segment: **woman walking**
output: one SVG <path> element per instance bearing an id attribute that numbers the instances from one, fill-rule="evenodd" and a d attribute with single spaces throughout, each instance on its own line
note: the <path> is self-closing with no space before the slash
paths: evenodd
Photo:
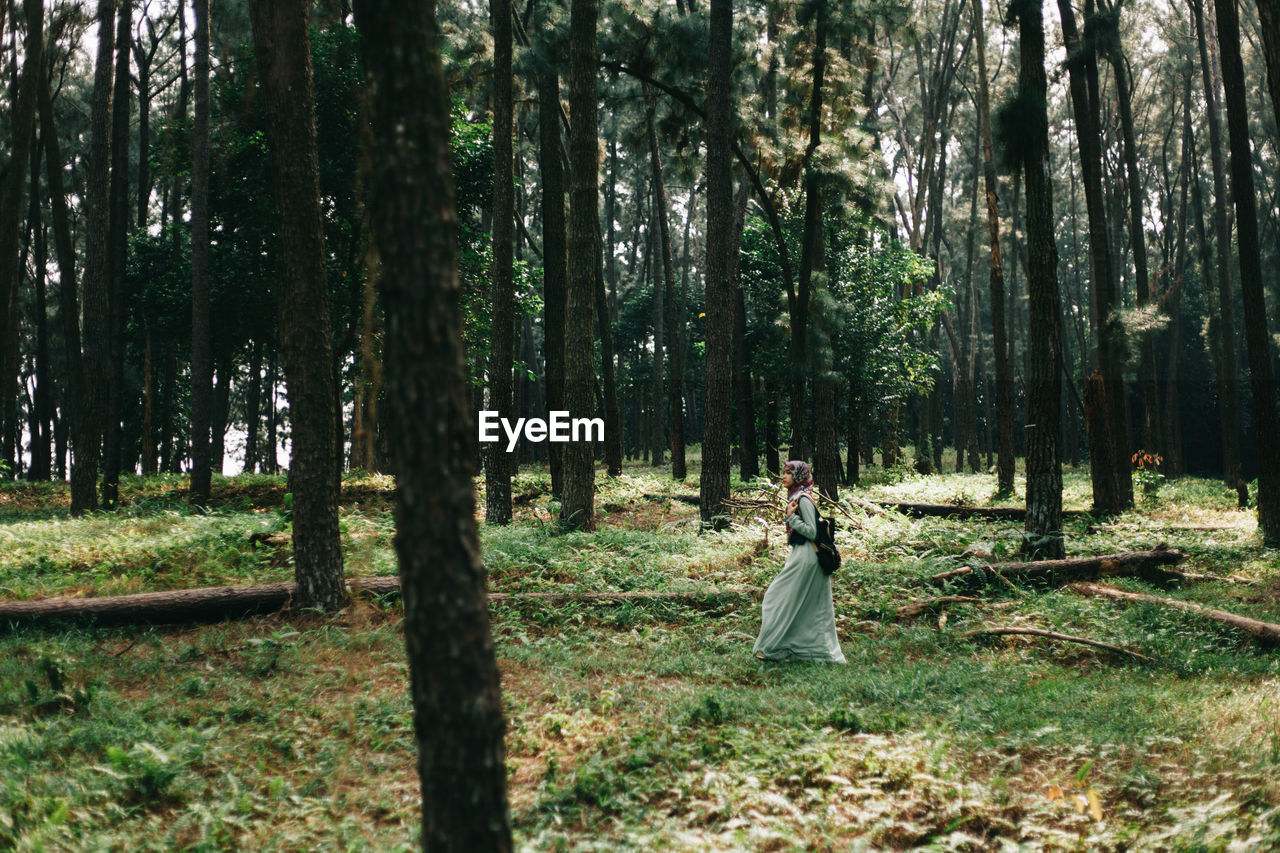
<path id="1" fill-rule="evenodd" d="M 812 496 L 812 470 L 806 462 L 791 459 L 783 468 L 782 483 L 788 493 L 785 519 L 791 551 L 781 571 L 766 591 L 762 606 L 762 627 L 754 647 L 755 657 L 761 660 L 776 661 L 791 659 L 845 663 L 836 632 L 830 578 L 821 569 L 813 542 L 817 535 L 817 512 Z"/>

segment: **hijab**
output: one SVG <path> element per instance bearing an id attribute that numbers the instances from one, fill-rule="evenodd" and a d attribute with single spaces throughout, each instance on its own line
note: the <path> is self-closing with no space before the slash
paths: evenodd
<path id="1" fill-rule="evenodd" d="M 799 460 L 790 460 L 783 467 L 783 473 L 790 473 L 793 479 L 793 483 L 787 495 L 787 502 L 798 499 L 801 494 L 805 495 L 813 499 L 812 494 L 813 478 L 811 466 L 806 462 Z"/>

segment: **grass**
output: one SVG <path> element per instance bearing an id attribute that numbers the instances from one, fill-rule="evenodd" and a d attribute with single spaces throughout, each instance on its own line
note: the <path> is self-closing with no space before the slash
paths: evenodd
<path id="1" fill-rule="evenodd" d="M 938 594 L 927 576 L 972 560 L 1014 559 L 1022 538 L 1018 524 L 908 518 L 893 513 L 841 529 L 846 564 L 835 580 L 837 622 L 849 666 L 759 665 L 749 655 L 760 612 L 751 600 L 708 611 L 672 602 L 501 604 L 490 609 L 508 719 L 509 788 L 517 845 L 524 850 L 877 850 L 1229 850 L 1280 846 L 1280 658 L 1198 617 L 1154 607 L 1123 607 L 1060 590 L 987 588 L 984 605 L 958 604 L 905 622 L 892 619 L 898 604 Z M 416 848 L 419 798 L 399 607 L 360 602 L 334 619 L 289 613 L 203 627 L 15 629 L 0 634 L 0 850 L 406 850 Z M 64 487 L 0 486 L 0 595 L 98 594 L 289 578 L 289 546 L 251 547 L 250 533 L 288 531 L 280 478 L 219 480 L 220 500 L 204 515 L 187 510 L 181 482 L 171 477 L 129 481 L 118 513 L 68 519 Z M 481 526 L 482 547 L 494 592 L 764 589 L 786 555 L 779 521 L 745 513 L 727 534 L 702 533 L 695 506 L 645 495 L 696 493 L 696 470 L 684 485 L 653 469 L 629 466 L 620 479 L 599 478 L 599 532 L 559 535 L 546 471 L 523 470 L 515 482 L 516 522 L 507 528 Z M 1188 551 L 1190 571 L 1258 578 L 1257 586 L 1208 582 L 1160 593 L 1280 622 L 1280 582 L 1275 553 L 1259 546 L 1252 515 L 1234 510 L 1234 495 L 1207 481 L 1183 480 L 1091 533 L 1088 519 L 1067 525 L 1069 555 L 1167 545 Z M 394 573 L 387 481 L 353 477 L 341 519 L 349 574 Z M 861 498 L 987 503 L 994 488 L 991 475 L 885 477 L 873 468 Z M 965 632 L 995 624 L 1047 628 L 1125 646 L 1157 660 L 1142 666 L 1095 649 L 1028 638 L 966 639 Z M 1066 506 L 1088 508 L 1088 472 L 1066 471 Z"/>

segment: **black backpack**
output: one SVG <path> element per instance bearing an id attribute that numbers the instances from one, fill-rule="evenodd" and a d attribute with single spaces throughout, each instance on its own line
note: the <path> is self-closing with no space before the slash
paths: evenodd
<path id="1" fill-rule="evenodd" d="M 840 567 L 842 558 L 834 539 L 836 527 L 835 519 L 829 516 L 825 517 L 816 511 L 816 504 L 815 509 L 817 520 L 817 535 L 813 543 L 818 559 L 819 564 L 825 574 L 829 576 L 835 573 Z"/>

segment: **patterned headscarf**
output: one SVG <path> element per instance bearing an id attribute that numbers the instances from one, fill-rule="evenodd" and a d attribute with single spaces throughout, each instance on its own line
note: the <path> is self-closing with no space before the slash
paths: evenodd
<path id="1" fill-rule="evenodd" d="M 787 502 L 798 499 L 800 495 L 808 495 L 812 501 L 812 494 L 813 478 L 811 466 L 806 462 L 799 460 L 790 460 L 783 467 L 783 473 L 790 473 L 793 479 L 793 483 L 787 495 Z"/>

